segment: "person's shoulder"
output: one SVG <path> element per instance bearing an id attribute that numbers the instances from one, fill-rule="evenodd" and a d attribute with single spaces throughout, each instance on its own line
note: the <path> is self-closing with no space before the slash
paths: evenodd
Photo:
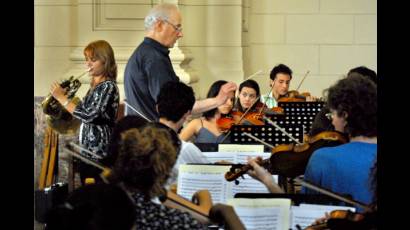
<path id="1" fill-rule="evenodd" d="M 202 122 L 201 118 L 196 118 L 192 120 L 188 123 L 188 125 L 186 126 L 195 127 L 202 126 Z"/>
<path id="2" fill-rule="evenodd" d="M 323 147 L 318 149 L 314 151 L 311 157 L 311 158 L 316 160 L 320 159 L 321 160 L 330 159 L 339 156 L 337 156 L 341 149 L 341 148 L 345 148 L 341 145 L 337 145 L 339 146 L 327 147 Z"/>
<path id="3" fill-rule="evenodd" d="M 188 142 L 181 140 L 182 144 L 181 152 L 182 151 L 186 151 L 190 153 L 196 152 L 197 153 L 202 151 L 194 144 L 190 142 Z"/>
<path id="4" fill-rule="evenodd" d="M 118 90 L 117 83 L 113 80 L 108 80 L 104 81 L 97 85 L 96 88 L 103 89 L 107 88 L 110 89 Z"/>

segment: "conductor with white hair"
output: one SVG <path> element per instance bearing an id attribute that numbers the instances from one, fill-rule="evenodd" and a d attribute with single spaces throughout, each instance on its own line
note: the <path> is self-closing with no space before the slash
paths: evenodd
<path id="1" fill-rule="evenodd" d="M 129 59 L 126 66 L 124 76 L 124 87 L 127 104 L 126 115 L 136 114 L 141 113 L 153 121 L 158 121 L 159 117 L 155 107 L 161 87 L 167 82 L 172 81 L 179 81 L 179 77 L 175 73 L 169 55 L 169 49 L 173 47 L 178 39 L 183 37 L 181 13 L 175 4 L 163 3 L 153 7 L 146 16 L 144 21 L 145 29 L 145 37 L 141 44 L 138 46 Z M 236 84 L 232 82 L 227 82 L 221 89 L 217 97 L 196 101 L 193 108 L 192 113 L 201 113 L 217 107 L 223 104 L 228 100 L 229 92 L 236 89 Z"/>

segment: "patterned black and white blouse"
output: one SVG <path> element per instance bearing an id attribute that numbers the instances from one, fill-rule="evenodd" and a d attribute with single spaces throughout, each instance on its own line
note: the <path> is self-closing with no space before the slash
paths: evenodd
<path id="1" fill-rule="evenodd" d="M 172 209 L 145 199 L 142 193 L 134 193 L 133 196 L 135 202 L 137 215 L 136 220 L 136 229 L 147 229 L 145 230 L 164 229 L 209 229 L 205 226 L 192 217 L 189 213 L 180 211 L 176 209 Z"/>
<path id="2" fill-rule="evenodd" d="M 119 105 L 119 91 L 115 82 L 111 80 L 106 80 L 96 85 L 95 89 L 90 89 L 80 103 L 76 107 L 73 113 L 73 116 L 81 120 L 79 140 L 81 146 L 102 157 L 106 157 L 106 150 L 115 121 Z M 90 158 L 94 160 L 99 160 L 94 157 L 88 156 Z"/>

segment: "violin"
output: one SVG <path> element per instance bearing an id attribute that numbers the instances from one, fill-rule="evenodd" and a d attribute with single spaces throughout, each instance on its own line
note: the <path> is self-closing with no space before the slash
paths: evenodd
<path id="1" fill-rule="evenodd" d="M 189 212 L 195 219 L 204 224 L 208 224 L 211 223 L 210 216 L 209 218 L 210 211 L 212 207 L 212 200 L 211 195 L 208 190 L 199 190 L 193 195 L 192 202 L 182 197 L 171 191 L 167 191 L 166 195 L 159 196 L 159 198 L 162 204 L 170 208 L 173 208 Z"/>
<path id="2" fill-rule="evenodd" d="M 351 212 L 350 210 L 335 210 L 330 212 L 329 217 L 324 223 L 310 225 L 304 230 L 319 230 L 330 229 L 334 230 L 339 229 L 363 229 L 360 224 L 365 218 L 364 214 Z"/>
<path id="3" fill-rule="evenodd" d="M 299 93 L 297 90 L 290 90 L 292 91 L 288 91 L 288 93 L 284 96 L 280 97 L 278 100 L 278 102 L 306 102 L 306 98 L 312 95 L 308 92 Z"/>
<path id="4" fill-rule="evenodd" d="M 313 136 L 305 138 L 304 144 L 283 144 L 272 148 L 271 153 L 271 157 L 260 162 L 258 162 L 261 166 L 265 168 L 272 174 L 279 174 L 291 178 L 304 174 L 307 165 L 310 157 L 315 150 L 324 147 L 330 147 L 340 145 L 348 142 L 348 138 L 342 133 L 335 131 L 324 131 Z M 248 164 L 245 165 L 241 164 L 233 164 L 229 171 L 225 173 L 225 178 L 227 181 L 231 181 L 235 180 L 244 174 L 249 170 L 253 168 Z"/>
<path id="5" fill-rule="evenodd" d="M 259 102 L 259 96 L 252 105 L 244 112 L 239 111 L 235 110 L 231 110 L 231 112 L 224 117 L 220 118 L 216 121 L 218 127 L 221 132 L 227 132 L 232 126 L 233 125 L 240 125 L 244 124 L 249 125 L 264 125 L 263 119 L 264 115 L 262 111 L 258 112 L 250 112 L 251 108 L 257 103 L 258 106 L 262 106 L 262 103 Z"/>

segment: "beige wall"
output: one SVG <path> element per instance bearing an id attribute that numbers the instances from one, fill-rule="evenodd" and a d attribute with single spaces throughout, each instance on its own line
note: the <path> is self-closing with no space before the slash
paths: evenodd
<path id="1" fill-rule="evenodd" d="M 260 83 L 263 93 L 268 90 L 267 84 L 269 72 L 274 65 L 284 62 L 294 70 L 294 80 L 290 87 L 296 87 L 304 73 L 309 70 L 310 74 L 300 89 L 309 91 L 316 95 L 320 95 L 322 91 L 351 68 L 360 65 L 365 65 L 377 71 L 376 0 L 183 0 L 155 1 L 143 0 L 35 0 L 35 96 L 47 95 L 50 82 L 81 73 L 84 68 L 82 50 L 88 42 L 99 39 L 107 40 L 113 46 L 119 67 L 119 80 L 122 99 L 123 95 L 122 77 L 126 61 L 143 38 L 143 18 L 152 5 L 161 2 L 173 2 L 179 4 L 183 17 L 183 27 L 184 37 L 178 42 L 178 48 L 172 50 L 172 60 L 185 60 L 189 65 L 186 82 L 191 82 L 198 97 L 204 97 L 209 87 L 215 80 L 222 79 L 240 82 L 249 75 L 259 70 L 264 72 L 253 78 Z M 88 86 L 84 86 L 79 92 L 79 96 L 83 95 Z M 85 76 L 83 83 L 88 82 Z M 179 64 L 174 63 L 177 69 Z"/>
<path id="2" fill-rule="evenodd" d="M 269 74 L 272 67 L 280 63 L 287 64 L 294 72 L 294 78 L 291 84 L 291 89 L 295 89 L 307 71 L 311 72 L 301 86 L 300 91 L 308 91 L 317 96 L 321 96 L 323 90 L 332 84 L 350 69 L 360 65 L 364 65 L 377 71 L 377 0 L 371 0 L 251 0 L 249 6 L 249 30 L 246 36 L 249 40 L 244 48 L 244 73 L 248 75 L 260 69 L 264 70 L 264 74 L 259 75 L 255 78 L 260 84 L 263 92 L 268 92 L 268 84 Z"/>

